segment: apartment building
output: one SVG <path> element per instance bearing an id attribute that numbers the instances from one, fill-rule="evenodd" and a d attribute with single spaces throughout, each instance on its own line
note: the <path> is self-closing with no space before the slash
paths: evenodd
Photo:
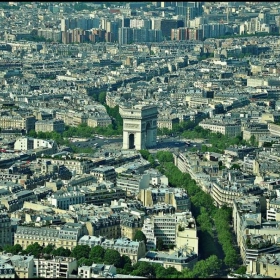
<path id="1" fill-rule="evenodd" d="M 121 216 L 120 225 L 121 237 L 123 237 L 128 238 L 132 240 L 134 237 L 136 232 L 142 228 L 143 224 L 142 220 L 139 218 L 137 218 L 133 215 L 126 214 L 122 213 Z"/>
<path id="2" fill-rule="evenodd" d="M 180 249 L 175 250 L 171 253 L 163 252 L 158 252 L 150 251 L 146 254 L 145 258 L 142 258 L 138 261 L 145 261 L 145 262 L 161 264 L 164 268 L 174 267 L 175 268 L 179 271 L 181 271 L 186 268 L 192 269 L 196 262 L 197 262 L 198 258 L 197 254 L 196 254 L 192 252 L 186 248 L 182 248 Z"/>
<path id="3" fill-rule="evenodd" d="M 37 201 L 37 198 L 33 191 L 29 190 L 23 190 L 13 194 L 3 197 L 0 200 L 2 205 L 3 204 L 5 206 L 8 212 L 12 212 L 22 208 L 25 201 Z"/>
<path id="4" fill-rule="evenodd" d="M 96 177 L 98 182 L 100 183 L 104 181 L 110 181 L 114 183 L 116 182 L 116 179 L 117 175 L 114 167 L 112 166 L 100 166 L 98 167 L 91 170 L 93 171 L 89 172 L 95 177 Z"/>
<path id="5" fill-rule="evenodd" d="M 107 238 L 119 238 L 121 235 L 120 220 L 120 216 L 116 214 L 112 214 L 109 216 L 94 217 L 91 221 L 86 222 L 86 227 L 90 236 L 103 236 Z"/>
<path id="6" fill-rule="evenodd" d="M 75 269 L 76 271 L 78 267 L 77 263 L 77 259 L 70 257 L 68 257 L 57 256 L 52 259 L 34 259 L 34 277 L 39 278 L 70 278 L 70 276 Z"/>
<path id="7" fill-rule="evenodd" d="M 62 247 L 67 248 L 71 250 L 75 247 L 76 247 L 81 236 L 82 236 L 88 233 L 88 232 L 84 224 L 76 223 L 66 223 L 60 228 L 57 243 L 57 247 Z"/>
<path id="8" fill-rule="evenodd" d="M 52 153 L 58 152 L 57 151 L 57 146 L 56 142 L 52 140 L 38 139 L 33 138 L 29 137 L 22 137 L 18 139 L 17 139 L 14 144 L 14 149 L 16 150 L 25 151 L 33 149 L 46 148 L 50 149 Z"/>
<path id="9" fill-rule="evenodd" d="M 256 141 L 258 141 L 260 137 L 268 136 L 271 133 L 267 127 L 267 125 L 263 126 L 257 125 L 259 126 L 255 126 L 245 127 L 243 130 L 243 139 L 249 141 L 253 135 L 255 137 Z"/>
<path id="10" fill-rule="evenodd" d="M 166 215 L 160 214 L 160 215 L 152 217 L 152 218 L 154 225 L 154 231 L 155 235 L 157 238 L 161 238 L 163 240 L 163 244 L 167 246 L 176 244 L 176 223 L 177 225 L 176 217 L 173 215 L 168 214 Z"/>
<path id="11" fill-rule="evenodd" d="M 32 227 L 18 226 L 14 236 L 14 245 L 18 244 L 22 246 L 23 249 L 26 249 L 27 246 L 36 242 L 38 242 L 38 244 L 42 246 L 42 245 L 46 246 L 49 244 L 56 244 L 59 234 L 59 230 L 55 229 L 47 228 L 36 228 Z"/>
<path id="12" fill-rule="evenodd" d="M 241 127 L 240 123 L 235 122 L 231 122 L 207 120 L 203 120 L 203 121 L 199 123 L 199 127 L 200 126 L 205 129 L 208 129 L 216 133 L 218 133 L 218 132 L 224 135 L 231 137 L 235 137 L 241 134 Z"/>
<path id="13" fill-rule="evenodd" d="M 156 249 L 156 237 L 154 231 L 154 224 L 151 218 L 146 218 L 144 221 L 142 229 L 142 231 L 145 235 L 147 239 L 147 241 L 146 246 L 147 250 L 152 250 Z"/>
<path id="14" fill-rule="evenodd" d="M 127 255 L 131 260 L 134 264 L 141 258 L 145 256 L 146 251 L 146 247 L 144 241 L 131 241 L 130 239 L 124 238 L 118 238 L 120 239 L 112 240 L 106 239 L 106 240 L 102 242 L 101 246 L 105 249 L 114 249 L 118 251 L 121 255 Z"/>
<path id="15" fill-rule="evenodd" d="M 280 136 L 280 126 L 276 124 L 272 123 L 268 123 L 268 130 L 270 131 L 271 135 L 276 136 Z"/>
<path id="16" fill-rule="evenodd" d="M 5 263 L 6 260 L 3 260 L 3 263 L 1 258 L 0 257 L 0 278 L 16 278 L 16 273 L 14 267 L 10 264 L 9 263 Z"/>
<path id="17" fill-rule="evenodd" d="M 35 131 L 38 132 L 52 132 L 63 133 L 63 132 L 65 129 L 65 125 L 63 120 L 40 120 L 35 123 Z"/>
<path id="18" fill-rule="evenodd" d="M 159 115 L 157 121 L 157 127 L 161 129 L 166 128 L 170 130 L 172 130 L 177 123 L 178 125 L 180 121 L 178 117 L 174 116 L 163 115 Z"/>
<path id="19" fill-rule="evenodd" d="M 16 273 L 16 278 L 33 278 L 34 262 L 34 256 L 28 256 L 14 255 L 9 258 L 9 259 L 11 262 L 12 266 L 13 266 Z"/>
<path id="20" fill-rule="evenodd" d="M 219 206 L 226 205 L 232 208 L 234 200 L 248 195 L 250 194 L 253 195 L 260 195 L 264 192 L 263 191 L 260 187 L 256 185 L 252 185 L 251 183 L 247 182 L 248 183 L 244 182 L 233 181 L 233 182 L 221 179 L 217 179 L 216 181 L 212 182 L 211 188 L 211 192 L 210 193 L 215 202 L 216 205 Z"/>
<path id="21" fill-rule="evenodd" d="M 240 253 L 243 260 L 243 263 L 247 265 L 252 261 L 256 261 L 258 257 L 267 254 L 273 254 L 280 253 L 280 247 L 275 244 L 274 237 L 273 235 L 251 234 L 249 235 L 244 235 L 243 237 L 244 241 L 242 243 L 240 247 Z"/>
<path id="22" fill-rule="evenodd" d="M 14 236 L 14 244 L 20 244 L 25 250 L 28 245 L 38 242 L 38 244 L 42 246 L 46 246 L 49 244 L 54 244 L 56 248 L 61 247 L 67 248 L 71 250 L 78 244 L 78 239 L 87 232 L 86 228 L 81 224 L 70 223 L 66 223 L 59 229 L 48 228 L 44 227 L 40 228 L 23 226 L 18 226 Z"/>
<path id="23" fill-rule="evenodd" d="M 280 259 L 280 253 L 275 253 L 277 254 L 265 254 L 261 256 L 257 257 L 258 258 L 254 260 L 250 260 L 248 266 L 247 264 L 247 269 L 246 273 L 254 276 L 257 275 L 266 275 L 264 276 L 274 278 L 278 278 L 280 274 L 280 265 L 279 267 Z"/>
<path id="24" fill-rule="evenodd" d="M 266 220 L 269 221 L 280 221 L 280 208 L 269 208 L 268 210 L 267 208 L 266 216 Z"/>
<path id="25" fill-rule="evenodd" d="M 61 165 L 63 165 L 68 169 L 77 175 L 83 175 L 81 176 L 80 177 L 70 180 L 74 182 L 87 179 L 84 179 L 90 176 L 85 174 L 85 173 L 89 173 L 90 171 L 94 166 L 93 162 L 89 160 L 68 159 L 64 160 L 58 159 L 48 159 L 40 158 L 40 159 L 42 162 L 51 161 L 52 164 Z M 89 177 L 91 178 L 95 178 L 92 176 Z"/>
<path id="26" fill-rule="evenodd" d="M 35 122 L 36 120 L 34 116 L 32 116 L 22 117 L 18 115 L 16 116 L 1 116 L 0 119 L 0 125 L 1 129 L 17 129 L 24 130 L 28 133 L 31 130 L 35 128 Z"/>
<path id="27" fill-rule="evenodd" d="M 139 175 L 128 173 L 119 173 L 116 179 L 116 186 L 120 188 L 126 192 L 126 194 L 133 194 L 133 193 L 137 194 L 140 190 L 148 187 L 149 185 L 150 180 L 150 176 L 149 174 L 145 174 Z"/>
<path id="28" fill-rule="evenodd" d="M 85 193 L 83 193 L 79 191 L 67 191 L 69 192 L 58 191 L 50 196 L 49 198 L 48 196 L 48 201 L 49 201 L 51 205 L 57 208 L 65 210 L 68 210 L 70 205 L 79 204 L 85 203 L 86 199 L 85 198 Z"/>
<path id="29" fill-rule="evenodd" d="M 164 203 L 172 205 L 176 210 L 176 212 L 181 212 L 190 209 L 190 201 L 189 197 L 186 192 L 186 191 L 180 188 L 172 188 L 164 186 L 159 186 L 161 187 L 150 187 L 146 189 L 142 189 L 138 195 L 138 199 L 140 199 L 145 207 L 150 207 L 157 203 Z"/>
<path id="30" fill-rule="evenodd" d="M 126 196 L 125 192 L 121 189 L 117 187 L 114 187 L 113 183 L 112 182 L 112 186 L 107 185 L 103 183 L 82 188 L 82 192 L 83 190 L 85 194 L 85 202 L 88 204 L 99 205 L 101 206 L 105 204 L 110 204 L 111 200 L 117 199 L 126 198 Z"/>
<path id="31" fill-rule="evenodd" d="M 93 263 L 92 266 L 80 266 L 78 269 L 78 277 L 81 278 L 106 278 L 109 276 L 114 277 L 116 274 L 116 267 L 113 265 L 97 264 Z"/>
<path id="32" fill-rule="evenodd" d="M 112 124 L 112 119 L 107 115 L 102 115 L 94 116 L 90 115 L 87 120 L 87 125 L 90 127 L 106 127 Z"/>
<path id="33" fill-rule="evenodd" d="M 85 235 L 81 237 L 78 242 L 78 245 L 87 245 L 91 248 L 98 245 L 101 245 L 102 243 L 105 239 L 105 237 L 99 236 L 100 237 L 95 236 Z"/>

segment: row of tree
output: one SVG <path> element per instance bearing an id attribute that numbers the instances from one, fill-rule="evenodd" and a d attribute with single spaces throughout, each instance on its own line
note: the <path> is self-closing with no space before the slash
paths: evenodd
<path id="1" fill-rule="evenodd" d="M 173 163 L 173 157 L 172 153 L 165 151 L 161 151 L 152 156 L 148 151 L 140 151 L 143 157 L 147 159 L 153 157 L 157 159 L 159 163 L 158 170 L 168 177 L 170 186 L 173 187 L 181 187 L 186 189 L 191 201 L 192 212 L 197 222 L 197 224 L 204 237 L 199 239 L 204 245 L 199 247 L 203 250 L 202 256 L 205 258 L 209 257 L 213 254 L 219 254 L 218 249 L 214 241 L 214 235 L 216 230 L 219 243 L 222 247 L 224 264 L 230 267 L 237 267 L 239 263 L 238 253 L 233 245 L 233 236 L 230 230 L 231 215 L 232 211 L 231 208 L 224 206 L 220 209 L 215 207 L 213 198 L 207 193 L 201 190 L 201 189 L 191 177 L 188 173 L 182 173 Z"/>
<path id="2" fill-rule="evenodd" d="M 250 143 L 244 140 L 241 135 L 234 137 L 229 137 L 220 133 L 214 133 L 208 129 L 203 128 L 193 122 L 184 122 L 177 125 L 176 124 L 172 130 L 162 129 L 161 134 L 170 135 L 179 135 L 185 138 L 190 139 L 194 139 L 198 138 L 203 139 L 207 139 L 208 145 L 202 145 L 201 150 L 203 152 L 215 152 L 222 153 L 228 147 L 232 145 L 243 145 L 252 144 L 256 145 L 256 141 L 255 143 L 253 138 Z"/>
<path id="3" fill-rule="evenodd" d="M 91 248 L 87 245 L 78 245 L 71 251 L 62 247 L 55 249 L 54 245 L 50 244 L 44 247 L 39 245 L 37 242 L 30 245 L 24 250 L 22 249 L 21 245 L 17 244 L 13 246 L 6 245 L 3 250 L 7 253 L 27 255 L 28 254 L 32 255 L 36 258 L 42 257 L 46 259 L 50 259 L 53 256 L 73 257 L 77 259 L 78 266 L 84 265 L 89 266 L 95 263 L 101 263 L 113 265 L 117 268 L 117 272 L 121 274 L 129 274 L 135 276 L 140 276 L 152 278 L 204 278 L 216 273 L 221 267 L 221 261 L 214 255 L 205 260 L 198 261 L 191 270 L 187 268 L 180 272 L 173 267 L 165 268 L 159 264 L 152 264 L 148 262 L 138 262 L 133 264 L 128 256 L 124 255 L 121 256 L 119 252 L 113 249 L 105 249 L 99 245 L 97 245 Z"/>

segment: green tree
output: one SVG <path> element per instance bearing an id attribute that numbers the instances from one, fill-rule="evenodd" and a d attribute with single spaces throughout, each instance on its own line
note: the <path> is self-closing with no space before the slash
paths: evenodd
<path id="1" fill-rule="evenodd" d="M 124 255 L 122 255 L 122 262 L 124 271 L 129 274 L 129 273 L 133 271 L 132 263 L 130 258 L 128 256 Z"/>
<path id="2" fill-rule="evenodd" d="M 106 92 L 101 92 L 98 96 L 98 100 L 101 104 L 105 104 L 106 102 Z"/>
<path id="3" fill-rule="evenodd" d="M 113 249 L 107 249 L 104 256 L 104 262 L 106 262 L 108 264 L 114 265 L 118 268 L 122 268 L 123 267 L 122 260 L 121 256 L 119 252 Z"/>
<path id="4" fill-rule="evenodd" d="M 148 160 L 149 156 L 151 155 L 149 151 L 147 150 L 139 150 L 140 153 L 142 157 L 146 160 Z"/>
<path id="5" fill-rule="evenodd" d="M 210 257 L 206 259 L 206 264 L 208 265 L 209 269 L 209 273 L 210 275 L 218 273 L 221 268 L 222 265 L 222 261 L 218 259 L 219 258 L 215 255 L 211 255 Z"/>
<path id="6" fill-rule="evenodd" d="M 166 269 L 162 266 L 158 264 L 156 264 L 154 265 L 156 274 L 156 278 L 168 278 L 168 276 L 166 272 Z"/>
<path id="7" fill-rule="evenodd" d="M 257 140 L 255 135 L 252 135 L 250 138 L 250 142 L 252 146 L 257 146 L 258 144 Z"/>
<path id="8" fill-rule="evenodd" d="M 241 168 L 239 164 L 233 164 L 230 169 L 235 169 L 240 170 Z"/>
<path id="9" fill-rule="evenodd" d="M 158 239 L 157 237 L 156 245 L 156 249 L 160 251 L 164 249 L 164 244 L 163 239 L 159 237 Z"/>
<path id="10" fill-rule="evenodd" d="M 242 274 L 240 275 L 246 274 L 246 268 L 247 270 L 246 266 L 241 266 L 236 270 L 235 271 L 236 274 Z"/>
<path id="11" fill-rule="evenodd" d="M 43 248 L 42 253 L 47 254 L 51 254 L 52 250 L 53 251 L 55 247 L 56 246 L 52 244 L 48 244 L 47 246 Z"/>
<path id="12" fill-rule="evenodd" d="M 94 259 L 98 258 L 103 259 L 105 254 L 105 250 L 102 246 L 98 245 L 94 246 L 90 251 L 90 255 L 89 253 L 90 259 Z"/>
<path id="13" fill-rule="evenodd" d="M 156 158 L 160 161 L 158 162 L 165 163 L 169 162 L 173 163 L 174 162 L 173 155 L 171 152 L 165 151 L 158 151 L 156 154 Z"/>
<path id="14" fill-rule="evenodd" d="M 145 235 L 141 230 L 137 230 L 133 238 L 133 241 L 144 241 L 144 242 L 146 246 L 147 240 L 147 239 Z"/>
<path id="15" fill-rule="evenodd" d="M 87 266 L 91 266 L 93 262 L 91 259 L 88 259 L 84 257 L 80 258 L 77 262 L 78 266 L 82 266 L 83 265 Z"/>
<path id="16" fill-rule="evenodd" d="M 67 248 L 66 249 L 62 247 L 60 247 L 52 251 L 52 255 L 56 256 L 60 256 L 69 257 L 71 255 L 71 251 Z"/>
<path id="17" fill-rule="evenodd" d="M 147 262 L 139 262 L 134 266 L 134 270 L 131 274 L 135 276 L 139 276 L 151 278 L 154 278 L 156 275 L 155 267 L 154 266 Z"/>
<path id="18" fill-rule="evenodd" d="M 166 273 L 166 277 L 164 278 L 179 278 L 177 277 L 181 274 L 180 273 L 176 268 L 172 267 L 168 267 L 165 272 Z"/>
<path id="19" fill-rule="evenodd" d="M 35 242 L 35 243 L 28 245 L 25 251 L 26 251 L 27 254 L 31 254 L 32 255 L 36 258 L 38 258 L 42 252 L 43 247 L 38 244 L 38 242 Z"/>
<path id="20" fill-rule="evenodd" d="M 37 138 L 37 134 L 35 130 L 30 130 L 28 134 L 30 137 Z"/>
<path id="21" fill-rule="evenodd" d="M 90 254 L 91 248 L 87 245 L 77 245 L 72 251 L 70 256 L 73 257 L 74 257 L 78 260 L 84 257 L 84 258 L 88 258 L 89 256 L 89 252 Z"/>
<path id="22" fill-rule="evenodd" d="M 156 163 L 156 162 L 153 155 L 150 154 L 148 158 L 149 163 L 150 161 L 151 167 L 155 167 Z"/>
<path id="23" fill-rule="evenodd" d="M 5 245 L 3 249 L 3 251 L 8 252 L 6 253 L 11 253 L 15 255 L 22 251 L 23 250 L 21 245 L 19 244 L 17 244 L 13 246 L 9 245 Z"/>

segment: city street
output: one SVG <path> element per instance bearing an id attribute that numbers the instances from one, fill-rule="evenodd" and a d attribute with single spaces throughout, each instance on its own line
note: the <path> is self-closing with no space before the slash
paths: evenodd
<path id="1" fill-rule="evenodd" d="M 157 147 L 148 150 L 152 153 L 158 152 L 156 151 L 161 150 L 168 150 L 172 151 L 175 149 L 177 149 L 181 151 L 185 151 L 195 147 L 199 150 L 201 147 L 201 143 L 193 142 L 191 141 L 189 145 L 186 145 L 186 141 L 185 140 L 181 140 L 180 141 L 178 137 L 170 137 L 166 138 L 159 138 L 157 142 Z M 92 147 L 101 148 L 105 146 L 114 146 L 111 144 L 116 144 L 116 147 L 119 147 L 122 142 L 122 138 L 121 137 L 117 138 L 113 138 L 107 138 L 99 139 L 101 138 L 90 139 L 87 141 L 81 141 L 73 142 L 74 145 L 80 148 Z"/>

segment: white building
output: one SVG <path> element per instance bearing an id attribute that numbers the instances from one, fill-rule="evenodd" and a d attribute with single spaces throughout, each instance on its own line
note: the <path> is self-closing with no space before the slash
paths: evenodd
<path id="1" fill-rule="evenodd" d="M 141 189 L 145 189 L 149 187 L 150 177 L 150 175 L 148 174 L 137 175 L 133 174 L 120 173 L 117 178 L 116 181 L 116 186 L 120 188 L 125 191 L 126 191 L 127 194 L 136 193 L 138 193 Z"/>
<path id="2" fill-rule="evenodd" d="M 38 139 L 33 138 L 29 137 L 22 137 L 18 139 L 17 139 L 14 144 L 14 149 L 17 150 L 25 151 L 33 149 L 45 148 L 52 149 L 55 153 L 57 150 L 57 146 L 56 142 L 52 140 Z"/>
<path id="3" fill-rule="evenodd" d="M 81 278 L 101 278 L 114 277 L 116 274 L 116 267 L 113 265 L 97 264 L 93 263 L 92 266 L 80 266 L 78 269 L 78 277 Z"/>
<path id="4" fill-rule="evenodd" d="M 72 274 L 73 270 L 77 270 L 77 261 L 75 258 L 69 257 L 56 257 L 54 258 L 49 260 L 43 259 L 34 259 L 34 276 L 41 278 L 69 278 L 70 274 Z"/>
<path id="5" fill-rule="evenodd" d="M 147 250 L 152 250 L 156 248 L 156 239 L 154 231 L 154 225 L 153 221 L 149 218 L 148 218 L 144 220 L 144 225 L 143 223 L 142 231 L 145 235 L 147 239 L 147 241 L 146 246 Z"/>
<path id="6" fill-rule="evenodd" d="M 58 192 L 51 195 L 52 196 L 48 198 L 48 200 L 54 207 L 65 210 L 68 210 L 70 205 L 79 204 L 85 203 L 85 193 L 83 193 L 76 191 L 70 191 L 68 192 L 63 192 L 65 193 L 59 192 L 61 193 Z"/>

